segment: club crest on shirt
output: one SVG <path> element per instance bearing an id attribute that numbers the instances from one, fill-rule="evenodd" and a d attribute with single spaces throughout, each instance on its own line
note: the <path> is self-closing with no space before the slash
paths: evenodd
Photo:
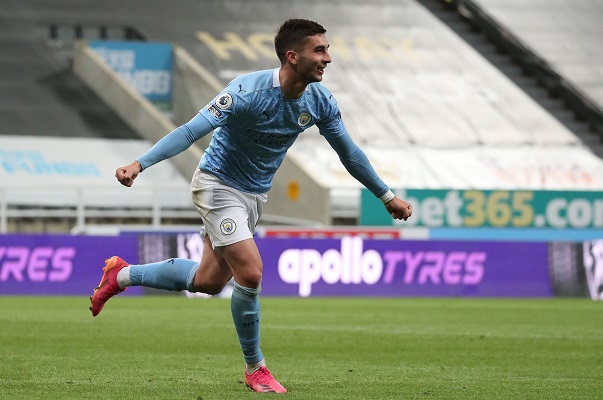
<path id="1" fill-rule="evenodd" d="M 306 112 L 303 112 L 298 118 L 298 125 L 302 127 L 308 125 L 310 122 L 312 118 L 310 114 Z"/>
<path id="2" fill-rule="evenodd" d="M 235 221 L 229 218 L 225 218 L 220 224 L 220 228 L 221 232 L 225 235 L 229 235 L 235 232 L 236 228 L 236 224 Z"/>
<path id="3" fill-rule="evenodd" d="M 215 103 L 215 104 L 218 108 L 222 110 L 226 110 L 231 108 L 233 103 L 233 99 L 231 95 L 229 93 L 225 93 L 218 97 Z"/>

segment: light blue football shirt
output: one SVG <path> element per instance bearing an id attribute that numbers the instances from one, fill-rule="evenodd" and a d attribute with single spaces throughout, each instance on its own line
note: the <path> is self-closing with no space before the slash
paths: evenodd
<path id="1" fill-rule="evenodd" d="M 193 143 L 214 130 L 213 137 L 200 162 L 199 168 L 216 176 L 225 183 L 237 189 L 252 193 L 265 193 L 270 189 L 275 172 L 281 164 L 287 151 L 301 132 L 315 125 L 338 155 L 340 160 L 348 172 L 379 198 L 390 189 L 376 173 L 365 154 L 353 141 L 344 126 L 336 101 L 329 91 L 318 83 L 311 83 L 299 99 L 287 99 L 282 93 L 279 80 L 279 69 L 256 72 L 242 76 L 234 80 L 192 119 L 162 138 L 148 151 L 138 159 L 143 170 L 161 161 L 174 156 L 189 148 Z"/>
<path id="2" fill-rule="evenodd" d="M 235 79 L 204 108 L 200 112 L 215 129 L 209 146 L 201 159 L 199 167 L 203 170 L 213 174 L 226 183 L 246 192 L 263 193 L 270 189 L 273 177 L 281 164 L 287 151 L 294 142 L 300 133 L 314 125 L 318 127 L 321 134 L 326 137 L 336 137 L 346 133 L 336 101 L 329 91 L 319 83 L 311 83 L 299 99 L 289 99 L 284 96 L 280 87 L 278 68 L 273 70 L 265 70 L 243 75 Z"/>

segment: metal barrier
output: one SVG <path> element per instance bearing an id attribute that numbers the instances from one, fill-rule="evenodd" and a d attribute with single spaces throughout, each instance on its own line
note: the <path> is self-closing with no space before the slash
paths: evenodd
<path id="1" fill-rule="evenodd" d="M 53 218 L 75 220 L 73 229 L 83 229 L 90 218 L 139 221 L 141 219 L 148 219 L 153 227 L 160 226 L 165 218 L 184 220 L 198 220 L 198 214 L 190 198 L 190 191 L 180 186 L 163 186 L 151 187 L 142 185 L 133 190 L 112 186 L 64 186 L 56 185 L 50 186 L 40 185 L 34 186 L 28 185 L 18 186 L 13 185 L 0 187 L 0 233 L 8 233 L 10 220 L 26 218 Z"/>
<path id="2" fill-rule="evenodd" d="M 190 190 L 179 185 L 167 186 L 147 186 L 141 185 L 133 189 L 112 185 L 79 186 L 43 185 L 11 185 L 9 186 L 0 186 L 0 234 L 9 233 L 9 220 L 16 220 L 24 218 L 37 218 L 44 219 L 53 218 L 73 220 L 73 225 L 67 231 L 73 234 L 93 232 L 96 226 L 102 230 L 111 227 L 134 226 L 138 229 L 171 229 L 169 225 L 195 227 L 199 225 L 200 219 L 191 199 Z M 267 224 L 306 227 L 320 227 L 324 225 L 317 221 L 269 214 L 263 214 L 262 223 Z M 89 224 L 91 218 L 106 220 L 105 223 Z M 149 224 L 141 224 L 140 219 L 149 220 Z M 165 219 L 178 222 L 166 224 Z"/>

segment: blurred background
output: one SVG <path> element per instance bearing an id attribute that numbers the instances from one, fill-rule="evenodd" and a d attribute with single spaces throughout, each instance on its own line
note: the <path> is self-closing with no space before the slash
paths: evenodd
<path id="1" fill-rule="evenodd" d="M 233 78 L 243 73 L 280 66 L 272 48 L 275 30 L 288 18 L 308 18 L 325 26 L 333 59 L 322 82 L 337 98 L 346 127 L 390 188 L 413 204 L 414 214 L 408 222 L 392 221 L 379 202 L 344 170 L 335 153 L 313 127 L 300 136 L 277 173 L 257 236 L 266 267 L 263 294 L 285 296 L 420 296 L 531 297 L 573 296 L 603 299 L 603 49 L 601 45 L 603 4 L 591 1 L 419 0 L 329 1 L 225 0 L 130 1 L 2 0 L 0 20 L 0 294 L 90 294 L 105 259 L 117 253 L 132 264 L 175 257 L 200 258 L 199 220 L 190 197 L 189 182 L 208 140 L 200 140 L 187 151 L 142 173 L 132 188 L 121 187 L 114 178 L 115 168 L 132 162 L 166 134 L 195 115 Z M 129 296 L 160 292 L 128 290 Z"/>

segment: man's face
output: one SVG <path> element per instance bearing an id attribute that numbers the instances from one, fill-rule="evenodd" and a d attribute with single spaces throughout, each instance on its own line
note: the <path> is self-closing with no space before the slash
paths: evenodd
<path id="1" fill-rule="evenodd" d="M 328 51 L 329 45 L 324 33 L 319 35 L 315 35 L 307 38 L 297 53 L 298 55 L 297 71 L 301 78 L 305 80 L 308 83 L 317 82 L 321 81 L 327 64 L 332 61 Z"/>

